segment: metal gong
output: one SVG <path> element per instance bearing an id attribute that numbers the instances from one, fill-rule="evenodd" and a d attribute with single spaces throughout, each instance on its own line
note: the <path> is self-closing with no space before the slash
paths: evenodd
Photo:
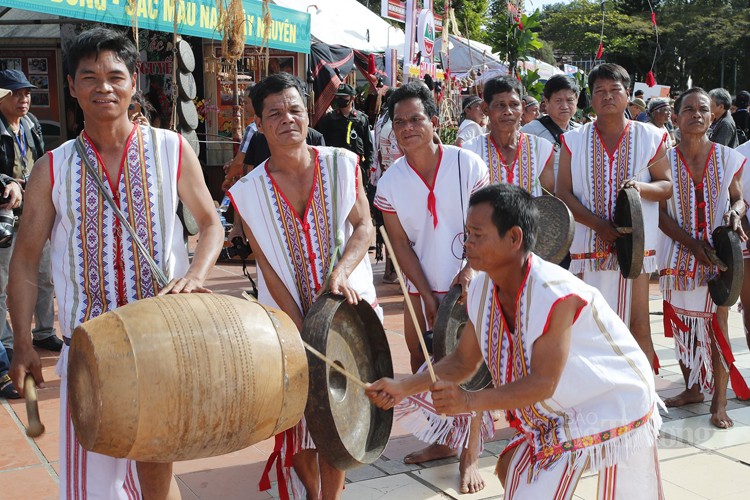
<path id="1" fill-rule="evenodd" d="M 445 296 L 438 309 L 435 322 L 433 326 L 433 354 L 436 362 L 454 351 L 458 345 L 458 341 L 466 323 L 469 319 L 465 302 L 460 301 L 461 293 L 461 285 L 455 285 Z M 478 370 L 471 378 L 460 385 L 468 391 L 477 391 L 485 388 L 492 383 L 492 377 L 486 365 L 483 361 Z"/>
<path id="2" fill-rule="evenodd" d="M 179 72 L 177 76 L 178 80 L 178 90 L 180 98 L 184 100 L 191 100 L 195 99 L 197 92 L 196 82 L 194 77 L 192 73 Z"/>
<path id="3" fill-rule="evenodd" d="M 197 109 L 193 101 L 189 100 L 182 100 L 177 105 L 178 112 L 180 116 L 183 126 L 194 130 L 198 127 L 199 121 Z"/>
<path id="4" fill-rule="evenodd" d="M 717 263 L 719 267 L 719 274 L 713 279 L 708 282 L 709 293 L 716 306 L 724 306 L 728 307 L 734 305 L 738 299 L 741 291 L 744 277 L 744 266 L 741 243 L 737 233 L 725 226 L 719 226 L 713 232 L 713 245 L 716 252 Z"/>
<path id="5" fill-rule="evenodd" d="M 642 273 L 645 246 L 644 225 L 640 195 L 635 188 L 629 187 L 621 190 L 617 195 L 613 221 L 621 235 L 615 242 L 617 258 L 622 276 L 627 279 L 635 279 Z"/>
<path id="6" fill-rule="evenodd" d="M 558 264 L 564 259 L 568 252 L 572 243 L 575 231 L 575 221 L 572 213 L 564 202 L 555 196 L 544 195 L 533 198 L 533 203 L 538 208 L 540 225 L 535 246 L 533 252 L 546 261 Z"/>
<path id="7" fill-rule="evenodd" d="M 340 470 L 346 470 L 360 465 L 373 463 L 382 453 L 389 439 L 393 418 L 393 410 L 382 410 L 373 405 L 360 387 L 313 355 L 308 352 L 309 378 L 309 393 L 305 413 L 307 425 L 318 451 L 329 464 Z M 382 377 L 393 377 L 393 366 L 389 347 L 382 324 L 370 305 L 365 300 L 350 306 L 342 296 L 326 294 L 316 301 L 306 316 L 301 333 L 303 340 L 319 351 L 334 363 L 338 364 L 364 382 L 372 382 Z"/>
<path id="8" fill-rule="evenodd" d="M 186 72 L 193 72 L 195 69 L 196 63 L 194 54 L 188 42 L 184 40 L 177 41 L 177 60 L 180 70 Z"/>

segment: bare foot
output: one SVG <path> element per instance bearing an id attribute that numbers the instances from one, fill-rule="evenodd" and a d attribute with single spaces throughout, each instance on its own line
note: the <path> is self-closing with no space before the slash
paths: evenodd
<path id="1" fill-rule="evenodd" d="M 698 403 L 704 401 L 704 396 L 699 389 L 688 389 L 673 397 L 665 399 L 664 402 L 666 407 L 678 407 L 693 403 Z M 693 387 L 697 387 L 697 385 Z"/>
<path id="2" fill-rule="evenodd" d="M 457 455 L 457 451 L 445 445 L 433 444 L 418 451 L 408 454 L 410 455 L 405 456 L 403 462 L 407 464 L 417 464 L 440 459 L 454 457 Z"/>
<path id="3" fill-rule="evenodd" d="M 479 471 L 477 464 L 477 457 L 475 453 L 470 453 L 468 449 L 464 449 L 461 454 L 459 469 L 460 475 L 460 493 L 477 493 L 485 487 L 485 483 Z"/>
<path id="4" fill-rule="evenodd" d="M 718 428 L 723 429 L 727 429 L 733 427 L 733 422 L 726 412 L 726 403 L 720 405 L 712 402 L 711 412 L 711 416 L 710 420 L 713 425 Z M 720 409 L 714 409 L 718 406 L 720 406 Z"/>

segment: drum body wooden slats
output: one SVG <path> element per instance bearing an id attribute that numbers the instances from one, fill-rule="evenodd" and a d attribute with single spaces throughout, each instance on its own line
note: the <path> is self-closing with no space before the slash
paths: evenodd
<path id="1" fill-rule="evenodd" d="M 215 294 L 179 294 L 142 300 L 122 307 L 81 324 L 74 332 L 69 357 L 68 374 L 70 411 L 78 439 L 86 449 L 111 456 L 151 462 L 169 462 L 219 455 L 241 449 L 268 438 L 296 424 L 303 414 L 308 392 L 307 358 L 297 330 L 290 318 L 277 310 L 237 298 Z"/>

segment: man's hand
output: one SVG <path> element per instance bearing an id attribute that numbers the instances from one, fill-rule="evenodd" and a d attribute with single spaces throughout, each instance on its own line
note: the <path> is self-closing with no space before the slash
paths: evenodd
<path id="1" fill-rule="evenodd" d="M 449 289 L 457 284 L 461 286 L 462 290 L 461 299 L 465 298 L 467 293 L 469 284 L 474 277 L 475 273 L 472 268 L 466 265 L 454 278 L 450 285 Z"/>
<path id="2" fill-rule="evenodd" d="M 349 304 L 355 305 L 362 299 L 357 292 L 350 286 L 345 272 L 337 265 L 333 270 L 329 278 L 327 290 L 336 295 L 343 295 Z M 316 301 L 327 289 L 321 288 L 315 296 Z"/>
<path id="3" fill-rule="evenodd" d="M 185 277 L 172 279 L 167 285 L 158 292 L 159 297 L 160 296 L 168 294 L 191 293 L 212 293 L 212 291 L 204 287 L 202 281 L 186 275 Z"/>
<path id="4" fill-rule="evenodd" d="M 597 226 L 594 230 L 604 241 L 610 244 L 614 243 L 621 235 L 617 230 L 613 223 L 607 220 L 601 219 L 600 220 Z"/>
<path id="5" fill-rule="evenodd" d="M 31 373 L 36 382 L 36 384 L 40 389 L 45 387 L 40 358 L 36 351 L 29 345 L 29 347 L 23 348 L 17 346 L 10 366 L 9 373 L 17 390 L 22 397 L 24 396 L 24 380 L 27 373 Z"/>
<path id="6" fill-rule="evenodd" d="M 431 329 L 434 324 L 436 318 L 437 312 L 439 305 L 437 298 L 430 292 L 427 296 L 422 295 L 422 300 L 424 304 L 424 310 L 426 322 L 426 326 L 428 330 Z"/>
<path id="7" fill-rule="evenodd" d="M 622 183 L 620 187 L 620 190 L 627 188 L 634 188 L 640 196 L 641 190 L 640 182 L 639 182 L 634 179 L 629 179 Z"/>
<path id="8" fill-rule="evenodd" d="M 709 257 L 709 253 L 713 253 L 714 250 L 707 242 L 695 239 L 693 239 L 692 244 L 689 249 L 695 256 L 699 263 L 709 266 L 714 265 L 712 261 Z"/>
<path id="9" fill-rule="evenodd" d="M 455 383 L 437 380 L 430 388 L 434 405 L 438 413 L 446 415 L 456 415 L 470 412 L 471 395 Z"/>
<path id="10" fill-rule="evenodd" d="M 365 391 L 373 404 L 382 409 L 387 410 L 392 408 L 403 400 L 406 396 L 400 384 L 391 378 L 382 378 L 368 385 Z"/>
<path id="11" fill-rule="evenodd" d="M 733 230 L 739 237 L 742 242 L 748 241 L 748 238 L 742 227 L 742 218 L 738 212 L 734 209 L 725 213 L 723 217 L 723 224 Z"/>
<path id="12" fill-rule="evenodd" d="M 14 181 L 8 181 L 6 186 L 3 192 L 3 197 L 9 199 L 8 204 L 0 205 L 0 209 L 14 209 L 20 207 L 22 200 L 23 195 L 23 191 L 19 183 Z"/>

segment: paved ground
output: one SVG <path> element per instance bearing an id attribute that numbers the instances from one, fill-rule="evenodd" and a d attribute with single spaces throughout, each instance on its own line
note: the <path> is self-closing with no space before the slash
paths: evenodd
<path id="1" fill-rule="evenodd" d="M 750 499 L 750 404 L 736 400 L 731 393 L 729 413 L 736 423 L 732 430 L 718 430 L 711 427 L 708 418 L 708 403 L 695 404 L 665 413 L 659 448 L 662 477 L 667 498 L 684 500 L 699 499 Z M 493 472 L 497 456 L 507 442 L 510 432 L 504 424 L 498 424 L 495 440 L 489 444 L 480 462 L 487 486 L 482 492 L 472 495 L 458 495 L 457 460 L 451 459 L 430 463 L 427 467 L 402 463 L 403 456 L 423 445 L 395 424 L 389 444 L 381 458 L 372 465 L 348 472 L 344 499 L 415 499 L 457 498 L 466 499 L 502 498 L 502 489 Z M 54 375 L 55 356 L 46 351 L 41 351 L 48 388 L 39 392 L 41 417 L 47 429 L 45 434 L 34 440 L 26 437 L 21 422 L 26 422 L 24 401 L 0 401 L 0 500 L 58 498 L 59 379 Z M 223 456 L 175 464 L 175 470 L 184 499 L 265 499 L 277 497 L 275 486 L 270 492 L 258 492 L 257 481 L 274 444 L 268 440 L 241 451 Z M 381 285 L 382 264 L 374 268 L 379 299 L 385 310 L 385 324 L 398 376 L 409 372 L 408 358 L 402 332 L 402 302 L 398 285 Z M 683 383 L 673 354 L 673 340 L 663 337 L 662 316 L 654 313 L 651 317 L 653 336 L 663 369 L 657 379 L 657 387 L 662 398 L 679 393 Z M 249 286 L 239 264 L 218 265 L 213 271 L 208 284 L 215 292 L 238 295 Z M 739 314 L 734 310 L 730 315 L 730 335 L 738 366 L 746 379 L 750 381 L 750 354 L 745 343 Z M 597 498 L 595 477 L 583 478 L 579 485 L 576 498 Z M 651 284 L 651 313 L 661 311 L 661 301 L 656 284 Z"/>

